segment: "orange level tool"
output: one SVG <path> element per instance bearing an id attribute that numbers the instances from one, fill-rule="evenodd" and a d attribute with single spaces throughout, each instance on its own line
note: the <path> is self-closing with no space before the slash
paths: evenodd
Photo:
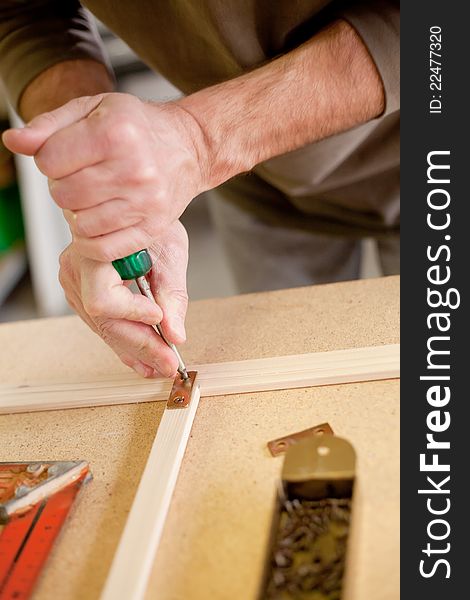
<path id="1" fill-rule="evenodd" d="M 84 461 L 64 461 L 0 463 L 0 600 L 25 600 L 30 597 L 37 579 L 55 540 L 83 483 L 91 479 L 91 474 L 88 463 Z"/>

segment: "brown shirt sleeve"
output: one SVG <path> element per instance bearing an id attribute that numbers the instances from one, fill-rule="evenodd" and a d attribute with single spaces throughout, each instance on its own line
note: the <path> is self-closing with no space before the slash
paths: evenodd
<path id="1" fill-rule="evenodd" d="M 399 71 L 400 61 L 400 17 L 399 2 L 391 0 L 366 1 L 352 3 L 342 11 L 340 16 L 349 22 L 358 32 L 369 51 L 381 76 L 384 85 L 386 106 L 382 117 L 400 109 L 400 75 Z"/>
<path id="2" fill-rule="evenodd" d="M 17 109 L 22 92 L 33 79 L 43 71 L 61 61 L 82 58 L 96 60 L 106 65 L 111 70 L 104 53 L 100 39 L 95 27 L 78 1 L 72 0 L 3 0 L 0 4 L 0 77 L 3 82 L 12 105 Z"/>

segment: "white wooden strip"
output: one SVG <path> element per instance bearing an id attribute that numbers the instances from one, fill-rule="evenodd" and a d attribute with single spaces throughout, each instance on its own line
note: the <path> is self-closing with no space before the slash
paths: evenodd
<path id="1" fill-rule="evenodd" d="M 199 386 L 195 387 L 189 407 L 185 409 L 166 409 L 160 422 L 156 436 L 129 515 L 100 600 L 115 600 L 120 598 L 128 600 L 138 600 L 143 599 L 161 536 L 196 411 L 200 396 Z"/>
<path id="2" fill-rule="evenodd" d="M 202 396 L 211 396 L 356 382 L 399 377 L 399 344 L 333 351 L 231 362 L 194 365 L 188 367 L 197 371 Z M 132 374 L 121 374 L 83 381 L 30 384 L 0 384 L 0 414 L 5 413 L 25 412 L 141 402 L 167 400 L 173 382 L 165 379 L 144 379 Z"/>

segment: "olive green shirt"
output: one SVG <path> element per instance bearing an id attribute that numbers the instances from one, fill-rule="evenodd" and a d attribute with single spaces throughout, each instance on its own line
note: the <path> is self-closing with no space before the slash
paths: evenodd
<path id="1" fill-rule="evenodd" d="M 239 199 L 242 206 L 273 222 L 279 220 L 292 226 L 351 235 L 383 235 L 399 229 L 399 3 L 391 0 L 337 2 L 324 0 L 101 0 L 87 0 L 82 3 L 124 41 L 152 68 L 160 72 L 186 94 L 236 76 L 290 50 L 315 34 L 324 25 L 338 18 L 346 19 L 362 37 L 381 75 L 386 95 L 386 109 L 380 117 L 343 133 L 270 160 L 256 167 L 254 178 L 269 192 Z M 0 4 L 0 74 L 12 102 L 16 106 L 23 90 L 40 72 L 58 62 L 73 58 L 92 58 L 107 63 L 96 31 L 83 7 L 73 0 L 3 0 Z"/>

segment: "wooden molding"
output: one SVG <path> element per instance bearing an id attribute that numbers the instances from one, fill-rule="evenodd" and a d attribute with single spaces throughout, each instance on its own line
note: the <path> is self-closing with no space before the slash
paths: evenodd
<path id="1" fill-rule="evenodd" d="M 399 344 L 386 345 L 295 355 L 230 362 L 195 365 L 190 365 L 189 369 L 198 371 L 198 381 L 202 396 L 211 396 L 326 385 L 395 378 L 399 377 Z M 144 379 L 131 373 L 127 373 L 71 382 L 61 382 L 17 384 L 0 384 L 0 414 L 36 411 L 167 400 L 173 382 L 167 379 Z"/>
<path id="2" fill-rule="evenodd" d="M 189 407 L 180 409 L 165 409 L 144 471 L 103 591 L 100 600 L 114 600 L 121 598 L 128 600 L 141 600 L 144 596 L 172 496 L 200 398 L 200 391 L 197 384 L 194 389 Z"/>

